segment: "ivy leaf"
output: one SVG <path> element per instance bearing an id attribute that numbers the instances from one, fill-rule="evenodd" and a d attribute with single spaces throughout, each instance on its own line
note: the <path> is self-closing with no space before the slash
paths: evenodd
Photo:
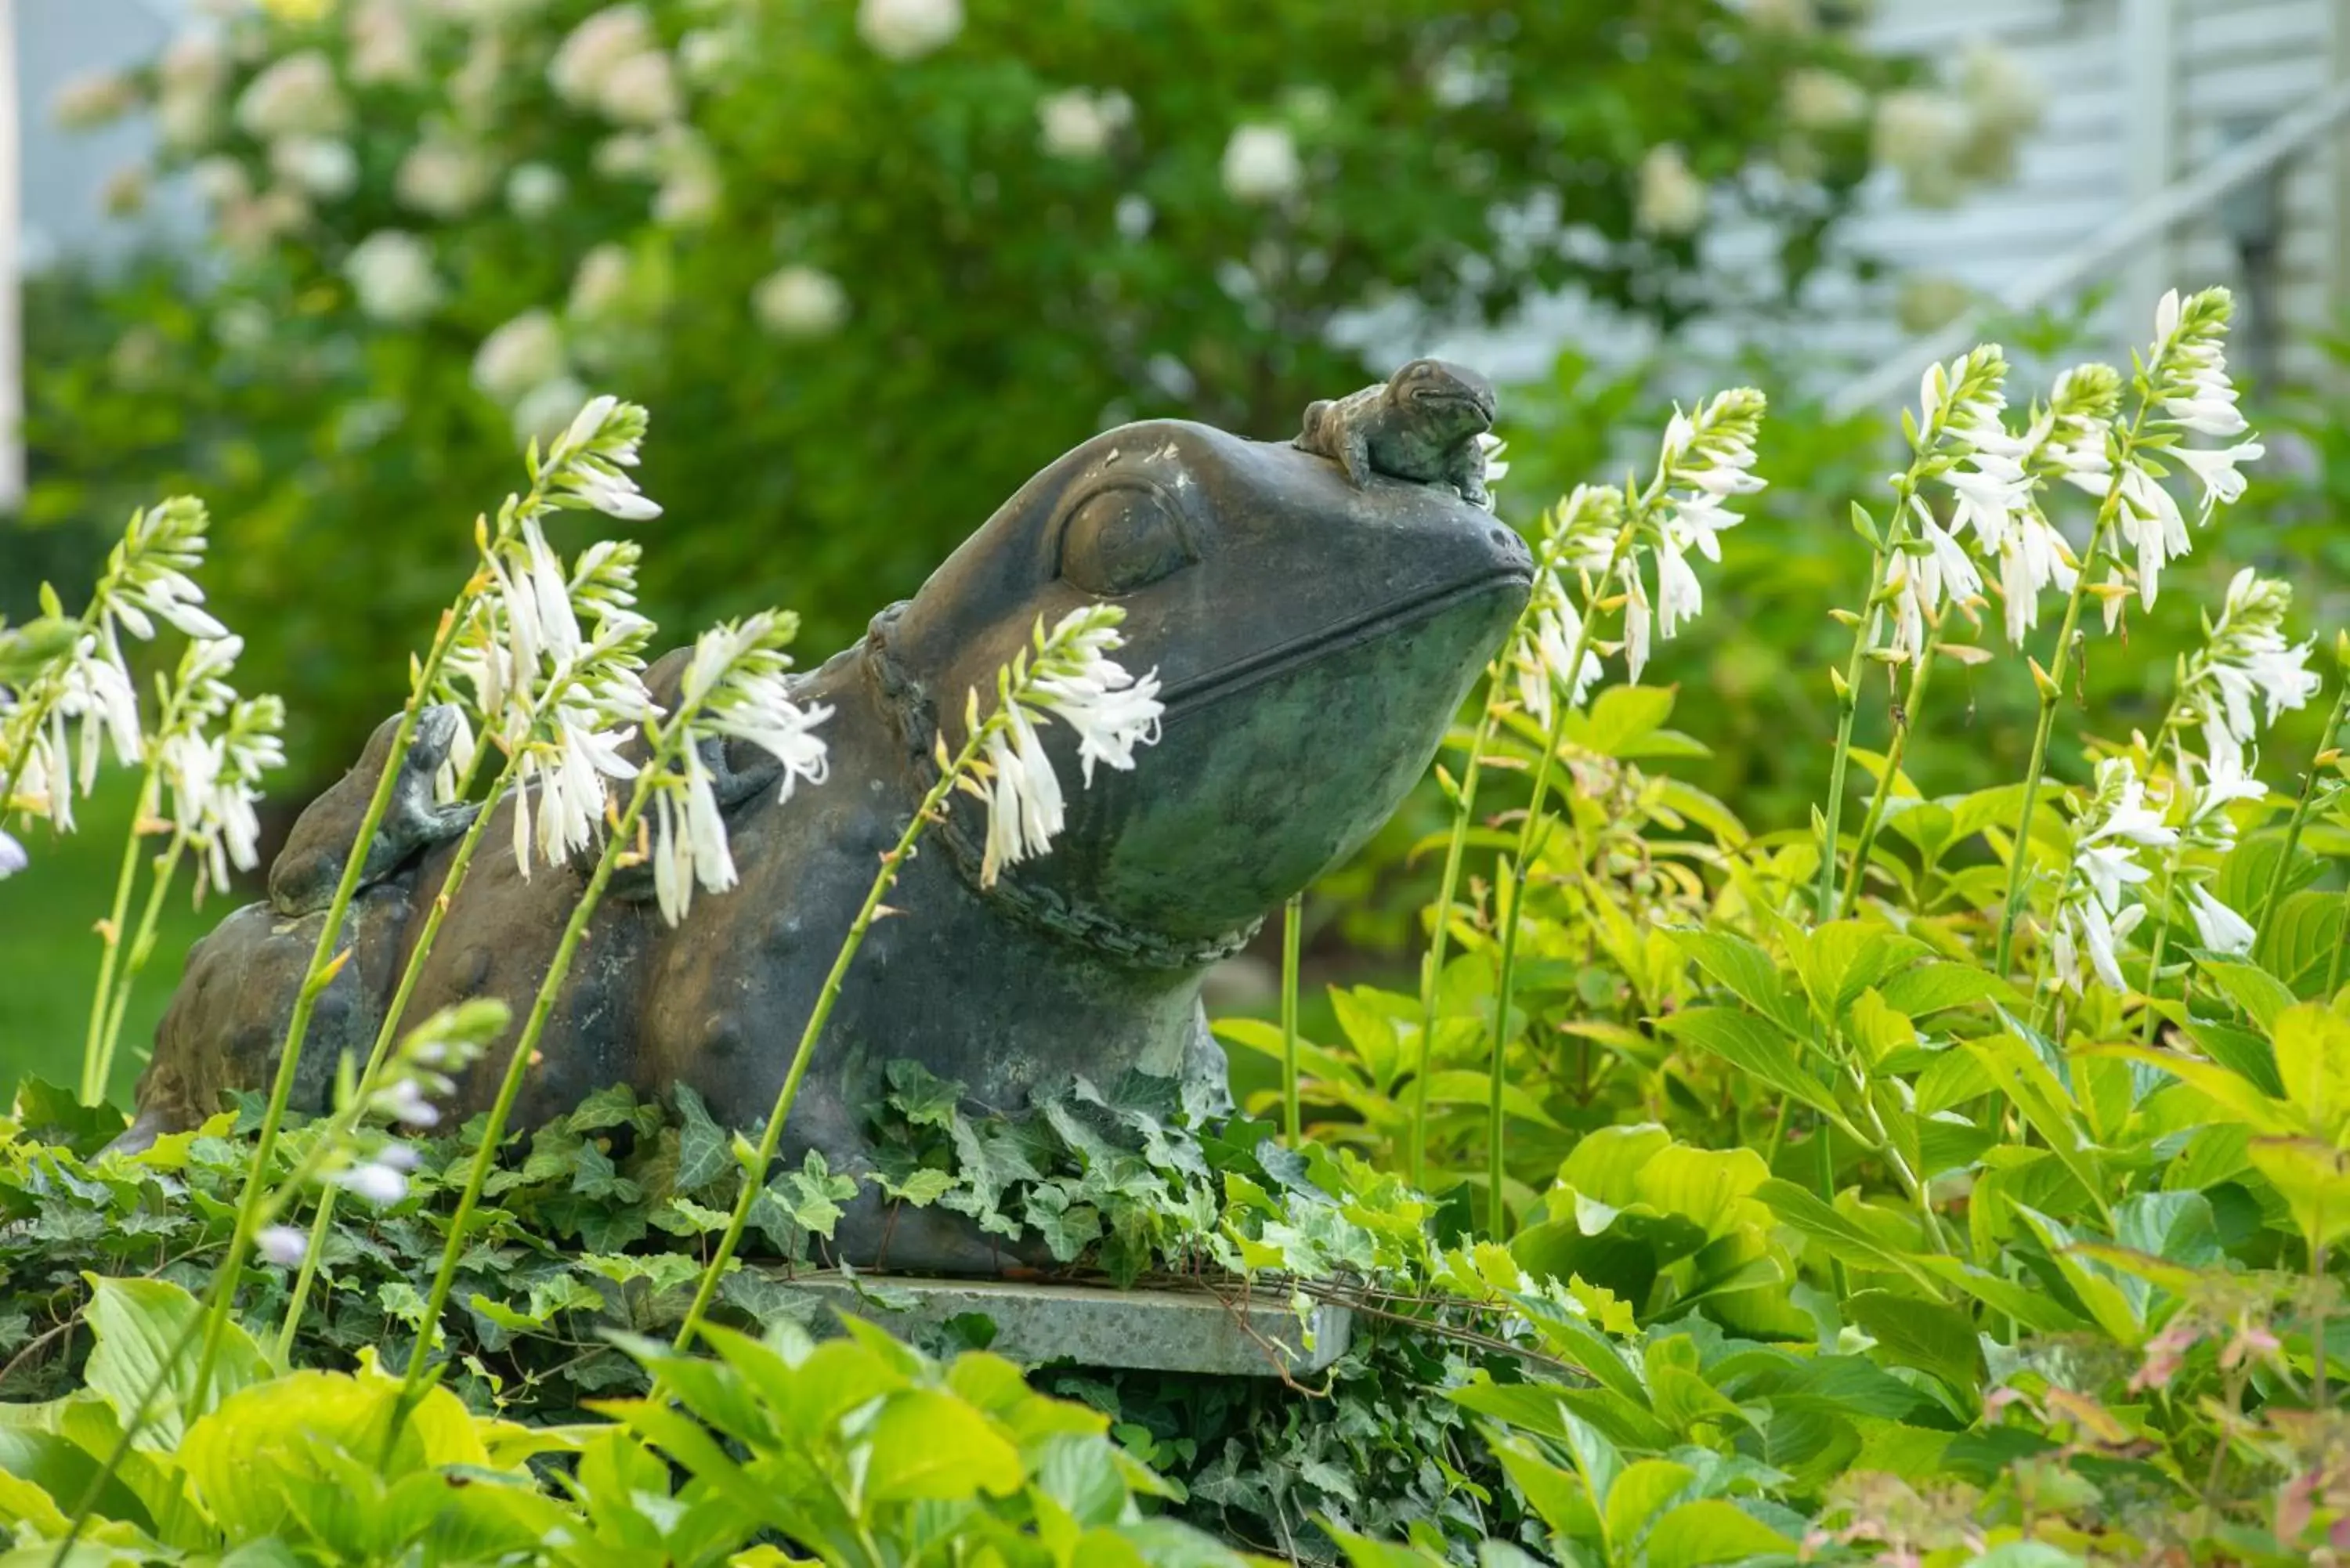
<path id="1" fill-rule="evenodd" d="M 1099 1211 L 1091 1203 L 1073 1202 L 1065 1184 L 1047 1182 L 1037 1187 L 1030 1195 L 1022 1215 L 1027 1225 L 1035 1230 L 1056 1262 L 1071 1263 L 1104 1234 Z"/>
<path id="2" fill-rule="evenodd" d="M 876 1183 L 887 1198 L 919 1207 L 926 1207 L 937 1201 L 954 1188 L 957 1179 L 951 1172 L 926 1168 L 913 1170 L 901 1180 L 894 1179 L 886 1174 L 875 1176 Z"/>
<path id="3" fill-rule="evenodd" d="M 962 1083 L 938 1076 L 919 1062 L 899 1058 L 889 1063 L 885 1072 L 889 1087 L 886 1101 L 912 1125 L 947 1128 L 952 1125 L 965 1087 Z"/>
<path id="4" fill-rule="evenodd" d="M 678 1168 L 673 1182 L 676 1191 L 693 1192 L 719 1179 L 730 1168 L 726 1137 L 709 1113 L 700 1095 L 682 1081 L 675 1085 L 674 1094 L 681 1121 L 679 1130 Z"/>
<path id="5" fill-rule="evenodd" d="M 824 1155 L 816 1148 L 808 1149 L 800 1170 L 788 1172 L 768 1189 L 780 1194 L 779 1200 L 793 1221 L 810 1233 L 830 1239 L 842 1214 L 842 1204 L 854 1199 L 858 1182 L 852 1176 L 833 1174 Z"/>

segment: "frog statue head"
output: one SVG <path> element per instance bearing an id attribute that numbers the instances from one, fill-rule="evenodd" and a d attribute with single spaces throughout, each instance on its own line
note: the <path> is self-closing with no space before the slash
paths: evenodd
<path id="1" fill-rule="evenodd" d="M 940 568 L 911 602 L 878 620 L 871 646 L 925 698 L 900 705 L 899 721 L 923 750 L 939 714 L 959 740 L 965 689 L 991 691 L 994 671 L 1045 622 L 1092 599 L 1125 607 L 1123 663 L 1159 673 L 1166 711 L 1161 738 L 1129 774 L 1106 774 L 1070 795 L 1068 827 L 1048 856 L 1004 873 L 1004 898 L 1045 901 L 1175 951 L 1233 944 L 1268 911 L 1353 852 L 1384 822 L 1423 772 L 1476 674 L 1525 598 L 1531 561 L 1520 537 L 1442 486 L 1383 480 L 1358 490 L 1325 459 L 1193 423 L 1170 421 L 1127 425 L 1086 442 L 1036 475 Z M 960 860 L 976 866 L 979 828 L 954 822 L 945 830 Z M 1045 743 L 1066 772 L 1074 744 L 1066 731 L 1046 730 Z"/>

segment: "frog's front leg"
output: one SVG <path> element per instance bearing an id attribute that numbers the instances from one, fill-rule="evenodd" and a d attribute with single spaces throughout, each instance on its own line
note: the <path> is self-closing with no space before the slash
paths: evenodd
<path id="1" fill-rule="evenodd" d="M 1332 455 L 1350 485 L 1358 490 L 1367 487 L 1373 472 L 1370 439 L 1367 432 L 1352 425 L 1346 425 L 1339 430 L 1334 441 Z"/>
<path id="2" fill-rule="evenodd" d="M 1452 449 L 1447 456 L 1444 477 L 1464 502 L 1489 511 L 1492 510 L 1492 500 L 1486 480 L 1486 458 L 1482 444 L 1472 439 Z"/>

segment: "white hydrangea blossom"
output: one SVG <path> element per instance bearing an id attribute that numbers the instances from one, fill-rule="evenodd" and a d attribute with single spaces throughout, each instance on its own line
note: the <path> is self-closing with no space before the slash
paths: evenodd
<path id="1" fill-rule="evenodd" d="M 1038 104 L 1041 148 L 1051 157 L 1083 161 L 1102 156 L 1117 132 L 1132 120 L 1132 102 L 1123 92 L 1072 88 L 1046 95 Z"/>
<path id="2" fill-rule="evenodd" d="M 964 724 L 982 750 L 958 786 L 984 803 L 989 813 L 981 875 L 983 885 L 993 885 L 1004 867 L 1045 853 L 1065 825 L 1065 795 L 1040 732 L 1055 717 L 1076 735 L 1084 779 L 1089 787 L 1097 762 L 1123 772 L 1135 766 L 1135 748 L 1158 742 L 1163 711 L 1156 670 L 1138 677 L 1111 657 L 1122 644 L 1122 609 L 1111 605 L 1087 605 L 1067 612 L 1048 632 L 1039 617 L 1031 643 L 998 676 L 997 709 L 983 720 L 976 689 L 968 694 Z"/>
<path id="3" fill-rule="evenodd" d="M 753 290 L 752 304 L 754 316 L 767 331 L 783 338 L 815 338 L 832 335 L 846 322 L 849 307 L 846 290 L 832 275 L 809 265 L 792 264 L 764 277 Z"/>
<path id="4" fill-rule="evenodd" d="M 237 99 L 234 113 L 238 127 L 265 142 L 284 136 L 342 134 L 348 127 L 349 111 L 330 61 L 317 49 L 306 49 L 279 57 L 256 73 Z"/>
<path id="5" fill-rule="evenodd" d="M 535 308 L 508 320 L 486 337 L 475 353 L 471 376 L 476 387 L 497 402 L 510 406 L 528 391 L 562 375 L 567 368 L 567 354 L 561 328 L 549 312 Z"/>
<path id="6" fill-rule="evenodd" d="M 379 230 L 361 240 L 345 259 L 344 271 L 361 311 L 374 319 L 394 325 L 412 324 L 432 314 L 445 296 L 429 244 L 413 234 L 399 230 Z"/>
<path id="7" fill-rule="evenodd" d="M 1233 200 L 1251 204 L 1274 204 L 1295 194 L 1304 183 L 1303 164 L 1294 138 L 1286 127 L 1275 124 L 1244 124 L 1232 130 L 1222 160 L 1221 179 L 1226 192 Z"/>
<path id="8" fill-rule="evenodd" d="M 1666 143 L 1651 148 L 1644 156 L 1638 168 L 1634 225 L 1643 232 L 1665 238 L 1677 238 L 1695 233 L 1705 219 L 1709 199 L 1706 188 L 1690 169 L 1681 147 Z"/>
<path id="9" fill-rule="evenodd" d="M 859 0 L 857 19 L 858 33 L 869 47 L 886 58 L 901 63 L 910 61 L 945 46 L 960 33 L 963 24 L 962 0 Z"/>

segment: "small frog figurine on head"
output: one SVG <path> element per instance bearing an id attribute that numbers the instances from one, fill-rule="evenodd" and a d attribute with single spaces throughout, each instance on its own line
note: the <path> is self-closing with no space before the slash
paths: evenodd
<path id="1" fill-rule="evenodd" d="M 1307 409 L 1295 447 L 1337 462 L 1350 483 L 1360 489 L 1373 472 L 1412 482 L 1450 484 L 1465 502 L 1490 509 L 1484 443 L 1478 439 L 1491 429 L 1496 406 L 1492 387 L 1482 376 L 1464 367 L 1434 358 L 1419 358 L 1406 364 L 1386 382 L 1370 386 L 1340 400 L 1314 401 Z"/>

